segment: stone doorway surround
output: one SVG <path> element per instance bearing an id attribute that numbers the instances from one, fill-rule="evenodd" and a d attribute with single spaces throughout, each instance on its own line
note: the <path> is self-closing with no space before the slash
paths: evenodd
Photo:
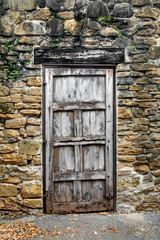
<path id="1" fill-rule="evenodd" d="M 116 85 L 115 74 L 116 64 L 125 62 L 125 53 L 124 48 L 118 49 L 120 48 L 113 48 L 99 49 L 89 50 L 84 48 L 78 49 L 68 49 L 44 48 L 36 48 L 35 51 L 35 64 L 42 64 L 43 87 L 42 106 L 42 128 L 43 148 L 42 146 L 43 151 L 42 155 L 43 169 L 43 211 L 48 213 L 52 213 L 52 191 L 48 185 L 51 180 L 50 174 L 48 173 L 47 166 L 51 164 L 47 156 L 52 155 L 46 152 L 50 152 L 50 142 L 46 137 L 46 130 L 48 133 L 47 125 L 52 123 L 48 123 L 50 114 L 47 116 L 46 101 L 51 96 L 46 96 L 46 86 L 45 73 L 47 69 L 52 67 L 61 68 L 65 66 L 78 66 L 82 67 L 89 66 L 93 68 L 95 67 L 99 68 L 100 67 L 106 68 L 110 67 L 110 68 L 114 69 L 114 83 L 113 92 L 114 104 L 113 109 L 114 107 L 113 124 L 114 124 L 113 137 L 114 141 L 113 146 L 113 174 L 113 210 L 116 211 L 116 181 L 117 177 L 116 176 L 117 154 L 116 145 L 117 147 L 116 140 L 116 124 L 117 126 L 116 119 Z"/>

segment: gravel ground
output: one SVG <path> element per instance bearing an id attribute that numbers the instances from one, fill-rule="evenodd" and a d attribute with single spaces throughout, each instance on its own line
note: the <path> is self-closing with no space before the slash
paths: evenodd
<path id="1" fill-rule="evenodd" d="M 27 238 L 36 240 L 45 239 L 49 240 L 58 238 L 62 240 L 64 239 L 83 240 L 94 240 L 99 239 L 108 240 L 115 239 L 119 240 L 123 239 L 128 240 L 136 240 L 134 239 L 143 240 L 160 240 L 160 211 L 156 212 L 149 212 L 125 214 L 119 214 L 113 213 L 113 214 L 105 212 L 99 213 L 79 214 L 57 215 L 24 216 L 24 217 L 9 219 L 4 217 L 0 220 L 0 224 L 7 223 L 16 223 L 17 220 L 21 222 L 29 223 L 33 223 L 37 228 L 43 230 L 39 236 L 35 237 Z M 8 239 L 11 240 L 12 238 Z"/>

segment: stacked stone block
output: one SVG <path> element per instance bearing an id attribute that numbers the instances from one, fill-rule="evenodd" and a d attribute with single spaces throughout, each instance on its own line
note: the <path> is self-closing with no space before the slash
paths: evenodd
<path id="1" fill-rule="evenodd" d="M 41 151 L 41 65 L 34 65 L 34 48 L 41 46 L 71 49 L 81 47 L 92 48 L 117 47 L 126 47 L 126 63 L 117 65 L 117 86 L 118 92 L 117 96 L 118 120 L 118 155 L 117 178 L 117 206 L 120 211 L 159 210 L 160 172 L 160 90 L 160 0 L 154 0 L 69 0 L 0 0 L 0 7 L 0 85 L 0 203 L 0 209 L 3 210 L 35 212 L 42 208 L 42 174 Z M 4 54 L 6 54 L 6 59 L 14 62 L 15 69 L 19 71 L 19 76 L 15 82 L 4 81 L 6 76 Z M 8 52 L 6 48 L 6 43 L 13 44 L 12 51 Z"/>

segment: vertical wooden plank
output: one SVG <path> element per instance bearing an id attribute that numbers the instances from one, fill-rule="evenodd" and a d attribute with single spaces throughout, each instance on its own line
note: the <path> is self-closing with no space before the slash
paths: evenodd
<path id="1" fill-rule="evenodd" d="M 75 110 L 74 113 L 74 136 L 77 137 L 81 137 L 82 135 L 82 111 L 80 110 Z"/>
<path id="2" fill-rule="evenodd" d="M 76 146 L 74 146 L 75 158 L 75 172 L 81 172 L 81 153 L 80 146 L 78 145 Z"/>
<path id="3" fill-rule="evenodd" d="M 73 172 L 75 168 L 75 162 L 74 147 L 70 146 L 65 146 L 67 147 L 60 147 L 59 154 L 59 166 L 60 172 Z"/>
<path id="4" fill-rule="evenodd" d="M 82 182 L 80 181 L 74 181 L 74 201 L 77 202 L 81 202 L 82 200 Z"/>
<path id="5" fill-rule="evenodd" d="M 45 153 L 46 165 L 46 196 L 46 209 L 47 213 L 52 213 L 52 181 L 50 181 L 52 177 L 52 167 L 53 147 L 53 131 L 51 131 L 53 128 L 53 113 L 52 109 L 53 99 L 53 69 L 49 68 L 46 68 L 45 75 L 44 83 L 46 91 L 45 92 L 45 135 L 46 149 Z"/>
<path id="6" fill-rule="evenodd" d="M 111 204 L 111 201 L 109 200 L 113 199 L 113 69 L 107 69 L 106 72 L 106 172 L 107 176 L 106 183 L 106 196 L 108 200 L 108 203 Z M 110 204 L 109 209 L 112 207 Z"/>

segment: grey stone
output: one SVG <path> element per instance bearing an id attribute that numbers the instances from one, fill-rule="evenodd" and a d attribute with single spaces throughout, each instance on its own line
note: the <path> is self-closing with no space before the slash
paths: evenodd
<path id="1" fill-rule="evenodd" d="M 57 0 L 59 1 L 55 0 L 46 0 L 46 2 L 47 6 L 51 8 L 52 10 L 57 11 L 69 10 L 73 10 L 75 6 L 75 0 Z"/>
<path id="2" fill-rule="evenodd" d="M 156 7 L 160 8 L 160 0 L 152 0 L 152 2 L 154 6 L 155 7 Z"/>
<path id="3" fill-rule="evenodd" d="M 0 6 L 0 16 L 3 17 L 1 16 L 5 15 L 5 8 L 2 6 Z"/>
<path id="4" fill-rule="evenodd" d="M 125 48 L 127 44 L 126 43 L 126 39 L 120 38 L 115 39 L 112 43 L 114 45 L 112 46 L 120 47 L 124 47 Z"/>
<path id="5" fill-rule="evenodd" d="M 131 78 L 118 78 L 118 84 L 121 85 L 125 85 L 132 84 L 133 83 L 133 79 Z"/>
<path id="6" fill-rule="evenodd" d="M 105 17 L 109 16 L 109 13 L 107 8 L 103 2 L 99 0 L 100 1 L 94 1 L 89 4 L 87 8 L 87 17 L 90 18 L 94 18 Z"/>
<path id="7" fill-rule="evenodd" d="M 144 113 L 142 109 L 140 108 L 132 108 L 132 111 L 133 117 L 137 118 L 140 117 L 144 117 Z"/>
<path id="8" fill-rule="evenodd" d="M 63 29 L 64 29 L 63 25 L 63 21 L 58 19 L 52 19 L 48 21 L 47 24 L 47 31 L 49 35 L 55 36 L 59 36 L 63 34 Z"/>
<path id="9" fill-rule="evenodd" d="M 99 30 L 101 26 L 100 24 L 95 21 L 93 21 L 90 19 L 89 18 L 87 26 L 91 29 L 95 30 Z"/>
<path id="10" fill-rule="evenodd" d="M 87 5 L 90 1 L 91 0 L 76 0 L 76 6 L 77 8 L 81 8 Z"/>
<path id="11" fill-rule="evenodd" d="M 37 0 L 37 2 L 36 0 L 37 4 L 40 8 L 44 8 L 45 6 L 45 0 Z"/>
<path id="12" fill-rule="evenodd" d="M 115 17 L 124 18 L 128 18 L 132 16 L 133 15 L 133 11 L 131 9 L 131 5 L 127 3 L 123 3 L 119 4 L 116 4 L 114 8 L 112 13 L 114 16 Z"/>
<path id="13" fill-rule="evenodd" d="M 150 121 L 160 121 L 160 114 L 156 114 L 158 115 L 150 116 L 148 117 Z"/>
<path id="14" fill-rule="evenodd" d="M 15 35 L 45 35 L 46 31 L 45 32 L 45 27 L 44 27 L 42 22 L 38 21 L 28 21 L 24 22 L 20 24 L 15 27 L 15 32 L 14 30 Z"/>

